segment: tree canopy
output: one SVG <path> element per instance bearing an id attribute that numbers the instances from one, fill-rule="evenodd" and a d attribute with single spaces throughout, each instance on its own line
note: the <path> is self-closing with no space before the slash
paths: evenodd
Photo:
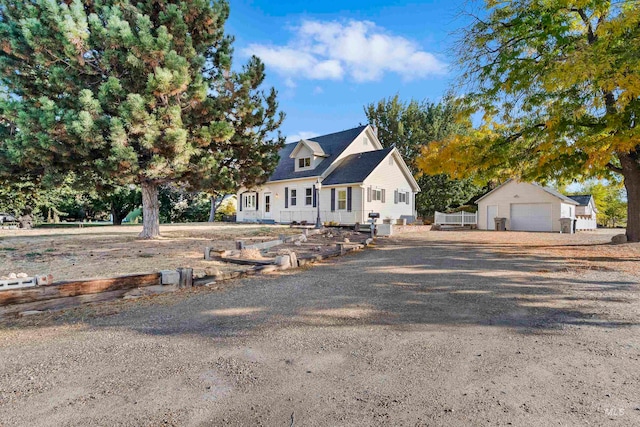
<path id="1" fill-rule="evenodd" d="M 457 55 L 464 72 L 462 80 L 463 104 L 468 114 L 482 112 L 481 124 L 469 134 L 455 135 L 428 146 L 419 162 L 421 169 L 430 173 L 445 172 L 458 178 L 474 173 L 492 177 L 516 177 L 528 180 L 565 179 L 577 177 L 606 176 L 611 173 L 623 175 L 628 197 L 628 240 L 640 241 L 640 131 L 637 124 L 640 105 L 640 7 L 637 1 L 614 2 L 599 0 L 526 0 L 515 2 L 491 1 L 486 2 L 486 13 L 473 18 L 473 23 L 461 33 Z"/>
<path id="2" fill-rule="evenodd" d="M 277 160 L 277 150 L 284 139 L 276 132 L 284 116 L 278 112 L 275 89 L 266 93 L 258 90 L 264 79 L 264 66 L 255 56 L 240 70 L 232 69 L 232 38 L 223 32 L 230 9 L 226 1 L 112 0 L 32 1 L 0 0 L 0 84 L 6 87 L 8 94 L 0 103 L 0 174 L 10 178 L 17 168 L 37 177 L 56 177 L 67 171 L 94 174 L 122 184 L 137 183 L 142 187 L 144 238 L 159 235 L 158 187 L 163 183 L 180 181 L 198 189 L 216 185 L 227 189 L 265 178 Z"/>
<path id="3" fill-rule="evenodd" d="M 365 106 L 365 113 L 370 123 L 377 127 L 379 140 L 386 147 L 395 146 L 406 161 L 421 188 L 421 192 L 416 197 L 416 209 L 420 215 L 428 216 L 433 215 L 436 210 L 443 211 L 453 207 L 457 207 L 469 201 L 479 190 L 470 179 L 451 180 L 444 174 L 433 174 L 419 173 L 417 161 L 423 147 L 431 141 L 438 140 L 453 134 L 465 134 L 471 127 L 470 121 L 457 120 L 460 111 L 453 96 L 448 94 L 440 103 L 412 100 L 404 103 L 397 95 Z"/>

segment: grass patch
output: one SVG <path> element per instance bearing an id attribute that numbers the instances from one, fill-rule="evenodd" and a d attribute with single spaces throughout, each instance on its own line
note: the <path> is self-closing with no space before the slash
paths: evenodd
<path id="1" fill-rule="evenodd" d="M 55 249 L 53 248 L 47 248 L 44 252 L 48 253 L 55 252 Z"/>
<path id="2" fill-rule="evenodd" d="M 5 248 L 0 247 L 0 251 L 9 251 L 7 252 L 17 251 L 17 248 L 11 247 L 3 247 Z"/>
<path id="3" fill-rule="evenodd" d="M 29 252 L 24 255 L 27 257 L 32 258 L 40 256 L 42 256 L 42 253 L 40 252 Z"/>

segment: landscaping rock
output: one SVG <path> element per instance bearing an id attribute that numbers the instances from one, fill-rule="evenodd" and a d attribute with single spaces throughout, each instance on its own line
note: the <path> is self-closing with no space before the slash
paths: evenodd
<path id="1" fill-rule="evenodd" d="M 16 278 L 25 278 L 30 277 L 25 273 L 18 273 L 16 276 Z"/>
<path id="2" fill-rule="evenodd" d="M 180 276 L 178 271 L 174 270 L 162 270 L 160 271 L 161 275 L 161 284 L 164 285 L 177 285 L 179 284 Z"/>
<path id="3" fill-rule="evenodd" d="M 284 269 L 292 267 L 291 266 L 291 259 L 290 255 L 280 255 L 282 256 L 277 256 L 275 259 L 275 264 L 280 267 Z"/>
<path id="4" fill-rule="evenodd" d="M 626 234 L 620 234 L 612 237 L 611 242 L 614 244 L 622 244 L 627 242 L 627 238 Z"/>
<path id="5" fill-rule="evenodd" d="M 289 255 L 290 259 L 290 263 L 293 268 L 297 268 L 298 267 L 298 263 L 297 256 L 295 252 L 291 252 Z"/>
<path id="6" fill-rule="evenodd" d="M 45 286 L 52 285 L 53 283 L 53 277 L 50 273 L 49 275 L 42 275 L 36 276 L 36 282 L 38 286 Z"/>
<path id="7" fill-rule="evenodd" d="M 220 270 L 216 267 L 207 267 L 204 271 L 207 276 L 216 276 L 220 274 Z"/>

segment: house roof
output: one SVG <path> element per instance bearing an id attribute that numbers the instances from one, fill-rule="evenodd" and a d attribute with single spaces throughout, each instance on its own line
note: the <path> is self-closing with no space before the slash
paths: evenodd
<path id="1" fill-rule="evenodd" d="M 292 158 L 296 157 L 300 150 L 302 146 L 307 146 L 312 153 L 316 156 L 326 157 L 326 154 L 318 142 L 309 140 L 302 139 L 304 140 L 299 141 L 294 149 L 289 156 Z"/>
<path id="2" fill-rule="evenodd" d="M 315 169 L 295 172 L 295 159 L 290 157 L 290 155 L 298 145 L 299 141 L 295 143 L 286 144 L 279 152 L 280 160 L 274 172 L 268 181 L 277 181 L 301 178 L 313 177 L 322 175 L 357 136 L 361 134 L 368 125 L 364 125 L 358 127 L 340 132 L 330 134 L 307 139 L 306 141 L 313 141 L 318 144 L 326 156 L 322 161 Z"/>
<path id="3" fill-rule="evenodd" d="M 529 183 L 554 196 L 567 203 L 573 204 L 574 205 L 578 205 L 578 202 L 562 194 L 553 188 L 541 186 L 540 184 L 534 183 Z M 508 180 L 483 196 L 476 200 L 476 204 L 483 199 L 487 197 L 500 189 L 514 180 L 509 178 Z"/>
<path id="4" fill-rule="evenodd" d="M 393 149 L 393 147 L 383 149 L 353 154 L 346 157 L 341 162 L 322 182 L 323 185 L 332 185 L 358 183 L 363 182 L 373 171 L 387 156 Z"/>
<path id="5" fill-rule="evenodd" d="M 587 206 L 591 200 L 592 196 L 590 194 L 588 195 L 577 195 L 567 196 L 576 201 L 579 205 L 583 206 Z"/>

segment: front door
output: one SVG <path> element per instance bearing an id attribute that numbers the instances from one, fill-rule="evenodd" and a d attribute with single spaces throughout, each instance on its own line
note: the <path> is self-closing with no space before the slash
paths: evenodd
<path id="1" fill-rule="evenodd" d="M 272 217 L 272 208 L 271 204 L 272 198 L 271 193 L 264 193 L 264 218 L 271 219 Z"/>

